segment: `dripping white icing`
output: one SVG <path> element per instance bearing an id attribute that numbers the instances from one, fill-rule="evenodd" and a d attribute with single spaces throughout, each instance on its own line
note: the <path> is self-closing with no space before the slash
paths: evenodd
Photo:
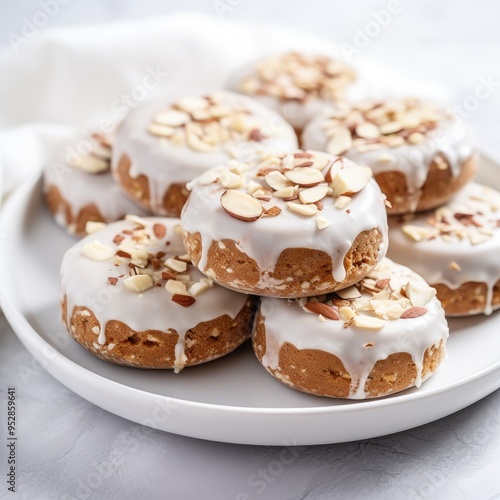
<path id="1" fill-rule="evenodd" d="M 139 294 L 125 287 L 123 278 L 118 280 L 115 286 L 107 282 L 108 277 L 128 276 L 130 268 L 126 262 L 114 266 L 114 258 L 102 261 L 91 260 L 81 252 L 84 246 L 96 240 L 115 249 L 114 237 L 125 229 L 133 228 L 134 224 L 127 221 L 121 221 L 108 225 L 103 229 L 84 238 L 66 252 L 61 265 L 61 294 L 67 296 L 67 324 L 76 306 L 88 307 L 94 314 L 100 326 L 96 342 L 102 346 L 106 344 L 105 327 L 110 320 L 119 320 L 135 331 L 158 330 L 169 336 L 169 330 L 175 330 L 179 337 L 175 350 L 176 358 L 176 368 L 181 369 L 184 363 L 184 338 L 187 331 L 202 322 L 209 321 L 226 314 L 233 319 L 247 301 L 246 295 L 233 292 L 216 285 L 197 296 L 195 304 L 185 308 L 171 300 L 171 294 L 162 286 L 148 289 Z M 181 238 L 173 230 L 180 220 L 172 218 L 145 218 L 148 232 L 155 223 L 163 224 L 167 229 L 165 237 L 159 238 L 152 238 L 145 249 L 150 253 L 155 254 L 161 251 L 168 253 L 162 259 L 186 254 Z M 193 281 L 199 281 L 203 276 L 194 266 L 189 266 L 189 275 Z"/>
<path id="2" fill-rule="evenodd" d="M 312 314 L 304 311 L 297 301 L 288 301 L 281 299 L 263 298 L 259 307 L 264 319 L 266 335 L 266 351 L 262 359 L 263 366 L 273 371 L 279 368 L 280 349 L 286 343 L 290 343 L 300 350 L 308 349 L 319 350 L 336 355 L 342 362 L 351 377 L 351 399 L 364 399 L 366 395 L 364 387 L 366 380 L 377 361 L 386 359 L 391 354 L 402 352 L 409 353 L 417 369 L 417 374 L 414 384 L 418 387 L 423 381 L 422 370 L 425 351 L 430 347 L 445 341 L 448 336 L 448 326 L 440 303 L 435 297 L 425 304 L 428 312 L 418 318 L 387 320 L 380 330 L 359 328 L 352 325 L 346 328 L 342 320 L 319 321 L 317 314 Z M 385 277 L 395 277 L 403 283 L 411 282 L 429 288 L 422 278 L 409 269 L 394 263 L 385 258 L 370 275 L 381 279 Z M 362 291 L 362 298 L 372 296 Z M 367 348 L 363 346 L 373 342 L 373 347 Z"/>

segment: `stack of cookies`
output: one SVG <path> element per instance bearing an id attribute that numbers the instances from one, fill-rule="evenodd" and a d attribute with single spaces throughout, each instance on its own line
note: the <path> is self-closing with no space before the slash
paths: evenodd
<path id="1" fill-rule="evenodd" d="M 496 237 L 494 212 L 500 207 L 496 192 L 470 183 L 477 166 L 468 128 L 447 112 L 413 98 L 347 103 L 345 95 L 356 76 L 352 69 L 328 57 L 287 52 L 246 66 L 233 77 L 227 90 L 166 95 L 137 107 L 117 128 L 105 169 L 114 187 L 136 207 L 124 220 L 106 225 L 120 216 L 80 217 L 78 234 L 88 234 L 65 254 L 61 270 L 63 321 L 69 333 L 85 348 L 105 360 L 136 367 L 181 369 L 226 355 L 250 337 L 258 361 L 274 377 L 292 388 L 321 396 L 360 399 L 385 396 L 423 383 L 443 361 L 448 328 L 440 298 L 449 314 L 456 314 L 459 298 L 449 308 L 442 287 L 453 290 L 449 272 L 461 268 L 476 293 L 484 284 L 485 305 L 468 312 L 489 311 L 500 299 L 488 271 L 480 284 L 473 281 L 469 273 L 476 256 L 446 264 L 447 249 L 438 254 L 433 245 L 438 239 L 458 252 L 465 243 L 484 252 L 477 258 L 490 270 L 495 266 L 490 247 Z M 59 221 L 64 210 L 53 202 L 54 182 L 47 169 L 45 187 L 48 203 Z M 94 151 L 75 162 L 91 165 Z M 62 200 L 72 187 L 56 186 Z M 77 176 L 66 175 L 66 181 L 82 186 Z M 457 193 L 453 206 L 442 206 Z M 87 172 L 86 176 L 97 180 L 102 176 Z M 428 246 L 427 255 L 415 248 Z"/>

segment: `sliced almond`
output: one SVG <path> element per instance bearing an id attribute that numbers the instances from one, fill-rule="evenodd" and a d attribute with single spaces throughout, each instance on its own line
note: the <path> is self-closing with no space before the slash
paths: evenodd
<path id="1" fill-rule="evenodd" d="M 336 291 L 335 293 L 341 298 L 344 299 L 356 299 L 361 297 L 361 294 L 356 286 L 353 285 L 345 289 Z"/>
<path id="2" fill-rule="evenodd" d="M 222 194 L 220 200 L 223 209 L 231 216 L 237 219 L 247 222 L 252 222 L 257 220 L 263 214 L 263 207 L 261 203 L 250 195 L 237 190 L 229 189 Z"/>
<path id="3" fill-rule="evenodd" d="M 338 197 L 337 197 L 334 203 L 334 207 L 340 210 L 341 210 L 348 206 L 352 200 L 352 198 L 348 196 L 342 195 Z"/>
<path id="4" fill-rule="evenodd" d="M 425 315 L 428 311 L 425 307 L 415 306 L 413 306 L 406 310 L 401 314 L 400 319 L 410 319 L 418 317 Z"/>
<path id="5" fill-rule="evenodd" d="M 342 127 L 338 127 L 331 138 L 328 142 L 326 147 L 326 151 L 330 154 L 338 156 L 342 155 L 352 147 L 352 140 L 351 133 L 348 128 Z"/>
<path id="6" fill-rule="evenodd" d="M 85 226 L 85 232 L 88 234 L 93 234 L 97 232 L 106 227 L 106 224 L 103 222 L 91 221 L 87 221 L 86 225 Z"/>
<path id="7" fill-rule="evenodd" d="M 297 167 L 292 170 L 285 172 L 285 177 L 295 184 L 300 186 L 307 187 L 311 187 L 316 185 L 324 181 L 324 177 L 322 173 L 318 170 L 310 167 Z"/>
<path id="8" fill-rule="evenodd" d="M 421 226 L 406 224 L 402 226 L 402 232 L 408 237 L 417 242 L 429 239 L 433 232 L 429 229 Z"/>
<path id="9" fill-rule="evenodd" d="M 175 302 L 183 307 L 189 307 L 196 302 L 195 298 L 191 296 L 182 294 L 173 294 L 171 298 L 172 301 Z"/>
<path id="10" fill-rule="evenodd" d="M 95 174 L 109 170 L 109 161 L 89 155 L 85 156 L 79 156 L 74 158 L 70 163 L 74 168 L 77 168 L 88 173 Z"/>
<path id="11" fill-rule="evenodd" d="M 109 259 L 115 255 L 115 250 L 114 248 L 102 243 L 98 240 L 95 240 L 83 246 L 82 251 L 83 255 L 92 260 L 99 261 L 105 261 Z"/>
<path id="12" fill-rule="evenodd" d="M 294 186 L 288 186 L 288 187 L 280 189 L 274 192 L 273 191 L 273 196 L 280 198 L 290 198 L 294 197 L 297 193 L 297 188 Z"/>
<path id="13" fill-rule="evenodd" d="M 453 261 L 448 265 L 449 270 L 450 269 L 459 272 L 461 271 L 461 267 L 457 262 Z"/>
<path id="14" fill-rule="evenodd" d="M 168 138 L 174 135 L 175 130 L 174 128 L 169 126 L 152 123 L 147 127 L 147 131 L 153 135 L 160 137 L 164 137 Z"/>
<path id="15" fill-rule="evenodd" d="M 168 258 L 164 263 L 165 266 L 177 272 L 185 272 L 187 268 L 187 263 L 183 261 L 175 259 L 176 258 Z"/>
<path id="16" fill-rule="evenodd" d="M 299 192 L 299 198 L 302 203 L 307 204 L 312 204 L 317 202 L 323 199 L 326 195 L 329 189 L 329 186 L 325 184 L 326 185 L 318 185 L 314 187 L 304 189 L 304 190 Z"/>
<path id="17" fill-rule="evenodd" d="M 383 124 L 379 128 L 381 133 L 386 135 L 395 133 L 401 131 L 403 127 L 401 123 L 394 121 Z"/>
<path id="18" fill-rule="evenodd" d="M 325 229 L 326 227 L 330 226 L 331 222 L 323 216 L 319 215 L 316 217 L 317 227 L 320 229 Z"/>
<path id="19" fill-rule="evenodd" d="M 311 216 L 316 215 L 319 210 L 315 204 L 307 204 L 305 205 L 300 203 L 290 202 L 286 202 L 288 208 L 292 211 L 296 213 L 301 215 L 310 217 Z"/>
<path id="20" fill-rule="evenodd" d="M 156 222 L 153 226 L 153 232 L 155 236 L 159 239 L 162 239 L 166 234 L 166 228 L 163 224 L 157 223 Z"/>
<path id="21" fill-rule="evenodd" d="M 219 176 L 219 183 L 224 187 L 230 189 L 235 189 L 239 188 L 243 185 L 244 181 L 243 177 L 226 169 L 220 171 Z"/>
<path id="22" fill-rule="evenodd" d="M 124 280 L 124 285 L 130 290 L 139 293 L 141 293 L 150 288 L 153 287 L 154 283 L 153 278 L 146 274 L 138 274 L 129 277 Z"/>
<path id="23" fill-rule="evenodd" d="M 304 309 L 314 314 L 317 314 L 322 316 L 325 318 L 332 320 L 339 320 L 340 318 L 338 314 L 335 309 L 328 305 L 323 303 L 315 302 L 307 302 L 304 307 Z"/>
<path id="24" fill-rule="evenodd" d="M 265 179 L 267 183 L 273 190 L 277 191 L 288 187 L 292 185 L 290 181 L 287 177 L 277 170 L 274 170 L 265 175 Z"/>
<path id="25" fill-rule="evenodd" d="M 355 131 L 356 135 L 359 137 L 370 140 L 373 139 L 377 139 L 380 135 L 380 130 L 378 126 L 373 123 L 369 122 L 364 122 L 356 126 Z"/>
<path id="26" fill-rule="evenodd" d="M 169 293 L 174 294 L 179 294 L 188 295 L 188 292 L 185 283 L 171 279 L 166 282 L 165 287 L 165 288 Z"/>
<path id="27" fill-rule="evenodd" d="M 155 114 L 153 118 L 154 123 L 165 126 L 172 127 L 178 127 L 185 124 L 190 121 L 190 116 L 186 112 L 170 109 Z"/>
<path id="28" fill-rule="evenodd" d="M 339 307 L 338 311 L 343 321 L 348 321 L 354 318 L 356 314 L 355 310 L 352 307 L 348 306 L 343 306 Z"/>
<path id="29" fill-rule="evenodd" d="M 425 142 L 425 137 L 422 133 L 418 132 L 413 132 L 408 136 L 407 140 L 409 144 L 416 145 Z"/>
<path id="30" fill-rule="evenodd" d="M 372 170 L 366 166 L 354 165 L 354 166 L 341 169 L 337 174 L 330 185 L 332 188 L 334 197 L 337 197 L 341 195 L 347 195 L 359 192 L 368 184 L 373 175 Z"/>
<path id="31" fill-rule="evenodd" d="M 413 306 L 424 306 L 434 298 L 436 294 L 436 290 L 430 286 L 413 283 L 410 280 L 404 288 L 406 295 L 411 302 Z"/>
<path id="32" fill-rule="evenodd" d="M 209 105 L 208 100 L 202 97 L 194 96 L 188 96 L 179 99 L 176 103 L 176 106 L 182 110 L 189 113 L 206 109 Z"/>
<path id="33" fill-rule="evenodd" d="M 191 296 L 195 297 L 199 295 L 210 288 L 211 286 L 208 282 L 204 281 L 200 281 L 195 283 L 188 288 L 188 292 Z"/>
<path id="34" fill-rule="evenodd" d="M 386 321 L 382 319 L 375 317 L 363 315 L 356 315 L 352 320 L 353 325 L 359 328 L 371 330 L 379 330 L 385 325 Z"/>

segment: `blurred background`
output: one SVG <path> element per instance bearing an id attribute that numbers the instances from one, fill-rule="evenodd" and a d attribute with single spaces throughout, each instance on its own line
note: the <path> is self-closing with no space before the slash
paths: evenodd
<path id="1" fill-rule="evenodd" d="M 496 137 L 496 117 L 500 110 L 500 68 L 500 33 L 498 26 L 499 3 L 493 0 L 442 0 L 438 2 L 430 0 L 364 0 L 353 2 L 334 0 L 327 2 L 281 2 L 266 0 L 169 0 L 42 0 L 4 0 L 0 8 L 0 48 L 14 50 L 17 42 L 29 24 L 39 25 L 38 31 L 140 19 L 185 11 L 192 11 L 226 21 L 233 20 L 262 23 L 277 23 L 322 37 L 339 44 L 354 56 L 359 54 L 397 68 L 409 78 L 432 81 L 448 89 L 455 104 L 465 109 L 464 114 L 477 130 L 479 144 L 486 149 L 500 152 Z M 488 91 L 482 90 L 482 99 L 474 99 L 478 86 L 486 86 Z"/>

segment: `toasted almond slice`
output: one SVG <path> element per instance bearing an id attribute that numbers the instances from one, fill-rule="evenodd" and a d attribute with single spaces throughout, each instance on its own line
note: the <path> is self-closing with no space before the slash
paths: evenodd
<path id="1" fill-rule="evenodd" d="M 173 109 L 169 109 L 164 111 L 159 112 L 154 115 L 153 120 L 155 124 L 171 127 L 178 127 L 185 124 L 190 121 L 190 115 L 182 111 L 178 111 Z"/>
<path id="2" fill-rule="evenodd" d="M 173 294 L 171 298 L 172 301 L 175 302 L 183 307 L 188 307 L 195 303 L 196 299 L 193 297 L 188 295 L 182 294 Z"/>
<path id="3" fill-rule="evenodd" d="M 187 129 L 186 132 L 186 142 L 189 147 L 193 150 L 199 152 L 212 152 L 216 150 L 216 149 L 213 145 L 209 144 L 201 139 L 197 134 Z"/>
<path id="4" fill-rule="evenodd" d="M 182 254 L 184 255 L 177 256 L 176 259 L 187 263 L 191 263 L 191 258 L 189 254 Z"/>
<path id="5" fill-rule="evenodd" d="M 324 177 L 322 173 L 318 170 L 310 167 L 297 167 L 292 170 L 285 172 L 285 177 L 297 185 L 305 187 L 311 187 L 316 185 L 324 181 Z"/>
<path id="6" fill-rule="evenodd" d="M 111 147 L 105 144 L 101 143 L 95 145 L 92 151 L 91 155 L 107 161 L 109 161 L 110 160 L 112 156 L 112 152 Z"/>
<path id="7" fill-rule="evenodd" d="M 317 225 L 319 229 L 324 229 L 329 226 L 330 226 L 331 222 L 323 216 L 322 215 L 318 215 L 316 218 Z"/>
<path id="8" fill-rule="evenodd" d="M 385 325 L 386 321 L 380 318 L 363 315 L 358 315 L 353 318 L 353 325 L 359 328 L 371 330 L 379 330 Z"/>
<path id="9" fill-rule="evenodd" d="M 248 184 L 247 189 L 248 194 L 252 195 L 257 191 L 262 190 L 262 185 L 254 181 L 250 181 Z"/>
<path id="10" fill-rule="evenodd" d="M 141 293 L 150 288 L 153 287 L 154 283 L 153 279 L 150 275 L 146 274 L 139 274 L 128 277 L 124 281 L 124 285 L 130 290 L 139 293 Z"/>
<path id="11" fill-rule="evenodd" d="M 373 123 L 369 122 L 363 122 L 356 126 L 355 131 L 356 135 L 362 138 L 371 140 L 372 139 L 377 139 L 380 135 L 380 131 L 378 126 Z"/>
<path id="12" fill-rule="evenodd" d="M 247 222 L 252 222 L 257 220 L 263 214 L 263 207 L 261 203 L 250 195 L 234 189 L 229 189 L 222 194 L 220 200 L 223 209 L 231 216 L 237 219 Z"/>
<path id="13" fill-rule="evenodd" d="M 189 287 L 188 292 L 191 296 L 195 297 L 199 295 L 210 288 L 210 285 L 206 282 L 200 281 L 195 283 Z"/>
<path id="14" fill-rule="evenodd" d="M 186 288 L 186 284 L 183 282 L 178 281 L 171 279 L 166 282 L 165 287 L 165 288 L 169 293 L 174 294 L 179 294 L 188 295 L 188 292 Z"/>
<path id="15" fill-rule="evenodd" d="M 304 309 L 309 312 L 323 316 L 325 318 L 332 320 L 339 320 L 340 318 L 336 310 L 332 307 L 326 304 L 317 302 L 308 302 L 304 305 Z"/>
<path id="16" fill-rule="evenodd" d="M 331 156 L 320 152 L 314 151 L 310 151 L 311 154 L 313 154 L 313 157 L 311 158 L 312 164 L 310 167 L 318 170 L 322 170 L 326 168 L 332 161 L 332 160 Z"/>
<path id="17" fill-rule="evenodd" d="M 326 195 L 329 189 L 329 185 L 324 184 L 318 185 L 313 187 L 304 189 L 305 190 L 299 192 L 299 197 L 300 201 L 304 204 L 312 204 L 317 202 L 323 199 Z"/>
<path id="18" fill-rule="evenodd" d="M 348 306 L 343 306 L 339 307 L 338 311 L 343 321 L 348 321 L 354 318 L 356 314 L 355 310 L 352 307 Z"/>
<path id="19" fill-rule="evenodd" d="M 352 138 L 349 129 L 343 127 L 339 127 L 335 130 L 334 134 L 328 142 L 326 147 L 326 151 L 330 154 L 339 156 L 343 154 L 351 148 L 352 144 Z"/>
<path id="20" fill-rule="evenodd" d="M 103 222 L 91 221 L 87 221 L 85 228 L 85 232 L 88 234 L 92 234 L 99 231 L 105 227 L 107 225 Z"/>
<path id="21" fill-rule="evenodd" d="M 337 174 L 330 185 L 332 188 L 334 197 L 337 197 L 341 195 L 349 195 L 361 191 L 369 182 L 373 175 L 372 170 L 366 166 L 355 165 L 351 167 L 341 169 Z"/>
<path id="22" fill-rule="evenodd" d="M 425 315 L 428 311 L 427 308 L 418 306 L 413 306 L 401 313 L 400 319 L 410 319 L 418 317 Z"/>
<path id="23" fill-rule="evenodd" d="M 325 175 L 325 181 L 329 183 L 331 183 L 333 180 L 335 176 L 343 167 L 343 161 L 342 157 L 338 157 L 332 164 L 328 169 Z"/>
<path id="24" fill-rule="evenodd" d="M 112 247 L 102 243 L 98 240 L 95 240 L 83 246 L 82 251 L 83 255 L 92 260 L 99 261 L 105 261 L 109 259 L 115 255 L 115 249 Z"/>
<path id="25" fill-rule="evenodd" d="M 176 106 L 180 109 L 188 113 L 193 113 L 191 112 L 203 110 L 209 107 L 209 103 L 206 98 L 195 96 L 188 96 L 181 98 L 176 102 Z"/>
<path id="26" fill-rule="evenodd" d="M 147 131 L 153 135 L 160 137 L 164 137 L 168 138 L 172 136 L 176 130 L 172 127 L 153 123 L 147 127 Z"/>
<path id="27" fill-rule="evenodd" d="M 276 170 L 274 170 L 266 174 L 265 179 L 267 183 L 273 190 L 277 191 L 288 187 L 292 185 L 291 181 L 280 172 Z"/>

